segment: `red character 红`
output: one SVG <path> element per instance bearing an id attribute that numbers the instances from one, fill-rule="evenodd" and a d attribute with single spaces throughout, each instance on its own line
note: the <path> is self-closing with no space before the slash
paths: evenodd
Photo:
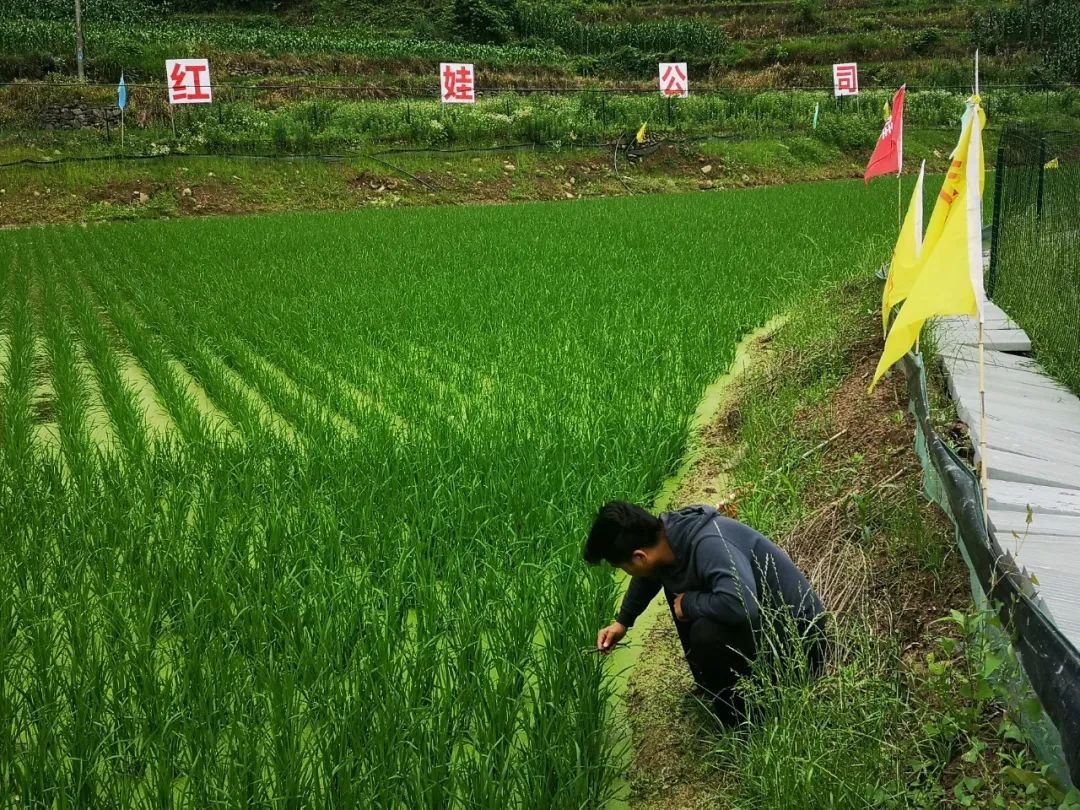
<path id="1" fill-rule="evenodd" d="M 208 89 L 203 80 L 203 73 L 208 69 L 206 64 L 177 62 L 173 65 L 170 75 L 172 83 L 172 101 L 210 101 L 210 96 Z"/>

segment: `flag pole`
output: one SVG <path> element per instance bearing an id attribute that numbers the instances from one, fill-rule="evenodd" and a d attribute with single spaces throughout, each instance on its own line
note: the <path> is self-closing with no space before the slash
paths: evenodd
<path id="1" fill-rule="evenodd" d="M 904 228 L 904 182 L 900 177 L 900 172 L 896 172 L 896 227 Z"/>
<path id="2" fill-rule="evenodd" d="M 898 182 L 897 189 L 898 211 L 898 222 L 900 227 L 902 227 L 902 179 L 901 179 L 903 163 L 903 119 L 901 115 L 899 131 L 897 139 L 897 178 Z M 903 91 L 906 87 L 906 83 L 901 88 Z"/>
<path id="3" fill-rule="evenodd" d="M 982 493 L 982 504 L 984 517 L 988 515 L 988 495 L 989 487 L 987 453 L 987 438 L 986 433 L 987 425 L 986 402 L 985 365 L 984 354 L 985 350 L 984 331 L 984 312 L 980 307 L 978 330 L 978 351 L 980 402 L 980 482 Z"/>
<path id="4" fill-rule="evenodd" d="M 123 152 L 124 146 L 124 109 L 122 106 L 120 110 L 121 114 L 121 126 L 120 130 L 121 138 L 121 149 Z"/>
<path id="5" fill-rule="evenodd" d="M 985 378 L 985 287 L 976 291 L 980 304 L 978 308 L 978 352 L 980 403 L 980 482 L 982 493 L 982 504 L 984 519 L 988 521 L 989 483 L 987 453 L 988 442 L 987 437 L 986 389 Z M 979 196 L 978 210 L 979 214 L 978 230 L 979 248 L 978 258 L 981 270 L 982 253 L 981 188 L 976 185 L 976 191 Z M 974 94 L 978 100 L 979 94 L 979 50 L 975 50 Z M 979 149 L 981 154 L 982 147 L 979 126 L 978 107 L 974 110 L 973 133 L 979 132 Z M 972 176 L 971 166 L 968 166 L 968 177 Z M 972 163 L 969 150 L 968 164 Z M 968 194 L 973 193 L 969 187 Z"/>

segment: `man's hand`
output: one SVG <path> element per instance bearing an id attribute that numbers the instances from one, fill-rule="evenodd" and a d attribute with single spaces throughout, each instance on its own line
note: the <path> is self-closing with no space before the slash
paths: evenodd
<path id="1" fill-rule="evenodd" d="M 685 622 L 687 619 L 683 612 L 683 600 L 684 594 L 679 594 L 675 597 L 673 606 L 675 615 L 677 620 Z"/>
<path id="2" fill-rule="evenodd" d="M 597 647 L 598 651 L 605 655 L 610 653 L 615 646 L 625 635 L 628 628 L 621 623 L 616 621 L 610 625 L 600 630 L 597 637 Z"/>

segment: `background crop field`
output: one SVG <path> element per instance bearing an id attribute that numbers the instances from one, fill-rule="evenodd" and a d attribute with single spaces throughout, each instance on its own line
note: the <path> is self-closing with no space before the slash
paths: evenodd
<path id="1" fill-rule="evenodd" d="M 15 230 L 0 234 L 0 528 L 0 792 L 6 802 L 88 806 L 160 805 L 171 796 L 182 806 L 597 807 L 615 782 L 614 740 L 607 711 L 611 684 L 599 658 L 584 652 L 613 609 L 618 586 L 609 571 L 584 567 L 578 552 L 593 509 L 613 496 L 648 502 L 683 450 L 689 417 L 706 384 L 726 368 L 737 340 L 814 284 L 872 270 L 890 249 L 894 186 L 834 183 L 742 192 L 495 207 L 134 223 L 129 225 Z"/>

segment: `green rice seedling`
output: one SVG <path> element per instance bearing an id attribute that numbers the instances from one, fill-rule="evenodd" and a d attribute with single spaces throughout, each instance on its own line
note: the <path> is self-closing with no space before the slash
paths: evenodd
<path id="1" fill-rule="evenodd" d="M 75 274 L 69 272 L 64 279 L 73 319 L 77 324 L 78 337 L 92 367 L 107 410 L 110 422 L 115 427 L 118 440 L 129 464 L 139 464 L 148 451 L 147 439 L 149 431 L 145 416 L 138 403 L 138 396 L 124 380 L 118 358 L 92 309 L 83 289 L 79 284 Z"/>
<path id="2" fill-rule="evenodd" d="M 60 449 L 68 472 L 77 486 L 93 477 L 93 469 L 98 460 L 99 450 L 91 437 L 88 425 L 89 393 L 78 359 L 76 346 L 66 323 L 66 307 L 50 263 L 46 257 L 40 266 L 41 270 L 36 280 L 36 308 L 37 322 L 45 340 L 45 350 L 55 397 L 54 401 L 56 421 L 60 439 Z"/>
<path id="3" fill-rule="evenodd" d="M 185 329 L 170 311 L 146 297 L 140 296 L 131 302 L 140 310 L 140 314 L 149 320 L 175 351 L 175 355 L 186 365 L 214 402 L 247 437 L 253 440 L 266 432 L 269 428 L 258 408 L 246 394 L 235 386 L 230 379 L 229 370 L 206 339 Z"/>
<path id="4" fill-rule="evenodd" d="M 96 293 L 83 283 L 83 289 L 89 299 L 94 302 L 100 318 L 107 318 L 106 329 L 110 326 L 116 330 L 113 336 L 115 350 L 121 353 L 128 353 L 145 371 L 152 385 L 159 404 L 168 412 L 181 440 L 188 445 L 198 446 L 211 439 L 213 431 L 172 363 L 176 362 L 168 353 L 160 336 L 148 330 L 134 314 L 129 305 L 119 298 L 99 298 Z"/>
<path id="5" fill-rule="evenodd" d="M 34 334 L 30 301 L 30 276 L 20 268 L 18 254 L 14 254 L 9 265 L 11 272 L 7 279 L 8 294 L 5 298 L 5 330 L 7 346 L 3 380 L 3 412 L 0 416 L 0 424 L 3 430 L 4 471 L 14 475 L 26 467 L 32 456 L 32 437 L 31 408 Z"/>
<path id="6" fill-rule="evenodd" d="M 615 789 L 619 761 L 610 705 L 615 681 L 601 660 L 580 653 L 618 596 L 615 580 L 580 563 L 580 537 L 596 504 L 616 496 L 648 502 L 684 452 L 690 417 L 707 384 L 726 369 L 738 339 L 817 284 L 869 270 L 891 222 L 890 192 L 849 183 L 761 191 L 536 205 L 160 222 L 0 233 L 0 265 L 9 269 L 3 322 L 10 346 L 4 373 L 0 521 L 18 528 L 0 565 L 0 685 L 0 776 L 9 795 L 50 803 L 198 807 L 215 805 L 504 807 L 600 805 Z M 97 452 L 79 427 L 80 382 L 89 367 L 125 452 L 78 465 L 78 486 L 32 430 L 35 302 L 53 355 L 68 455 Z M 171 419 L 168 441 L 145 441 L 140 465 L 127 462 L 137 445 L 137 402 L 119 370 L 135 361 Z M 273 425 L 287 424 L 299 440 L 286 440 Z M 219 412 L 235 430 L 217 430 Z"/>

